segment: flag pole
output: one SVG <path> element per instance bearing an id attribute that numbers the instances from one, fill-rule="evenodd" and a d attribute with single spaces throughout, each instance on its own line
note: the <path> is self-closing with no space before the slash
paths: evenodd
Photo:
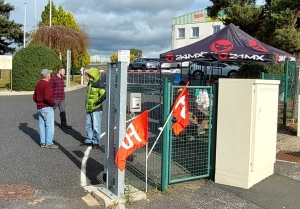
<path id="1" fill-rule="evenodd" d="M 148 152 L 148 143 L 147 141 L 146 148 L 146 175 L 145 184 L 146 182 L 145 188 L 147 189 L 145 189 L 147 193 L 148 177 L 148 159 L 157 142 L 165 127 L 172 115 L 173 111 L 173 109 L 169 114 L 167 119 L 162 128 L 159 134 L 152 147 L 149 153 Z"/>
<path id="2" fill-rule="evenodd" d="M 146 144 L 146 175 L 145 179 L 146 177 L 145 181 L 146 185 L 145 186 L 145 191 L 147 192 L 148 177 L 148 141 Z"/>
<path id="3" fill-rule="evenodd" d="M 173 110 L 172 110 L 169 114 L 167 119 L 162 128 L 159 134 L 152 147 L 148 154 L 147 159 L 149 157 L 156 144 L 164 129 L 171 117 L 172 116 Z"/>

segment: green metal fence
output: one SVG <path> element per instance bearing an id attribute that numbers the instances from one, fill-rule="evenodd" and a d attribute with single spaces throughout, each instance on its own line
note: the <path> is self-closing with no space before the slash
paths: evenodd
<path id="1" fill-rule="evenodd" d="M 287 119 L 288 120 L 297 120 L 298 112 L 298 106 L 299 84 L 299 72 L 297 64 L 298 63 L 286 61 L 284 66 L 285 70 L 285 74 L 281 75 L 275 74 L 268 74 L 262 73 L 261 76 L 262 79 L 274 80 L 278 80 L 280 81 L 279 90 L 279 110 L 278 115 L 279 119 L 279 123 L 282 123 L 282 125 L 286 126 Z"/>
<path id="2" fill-rule="evenodd" d="M 169 122 L 164 140 L 169 142 L 163 147 L 167 146 L 169 150 L 167 152 L 168 160 L 165 164 L 169 169 L 162 175 L 167 175 L 167 180 L 168 184 L 176 183 L 200 178 L 209 177 L 210 167 L 210 154 L 211 134 L 212 94 L 212 87 L 208 86 L 188 86 L 189 121 L 189 124 L 184 131 L 177 136 L 173 134 L 171 127 L 175 120 Z M 170 97 L 170 105 L 174 102 L 178 93 L 182 86 L 174 86 L 170 85 L 170 89 L 169 93 Z M 163 184 L 162 190 L 165 189 Z"/>
<path id="3" fill-rule="evenodd" d="M 190 125 L 180 135 L 176 137 L 172 135 L 171 125 L 174 121 L 171 120 L 164 132 L 163 137 L 159 138 L 148 159 L 148 163 L 147 186 L 148 190 L 165 190 L 168 184 L 207 177 L 209 177 L 210 171 L 210 160 L 211 156 L 210 149 L 211 139 L 212 93 L 212 87 L 206 86 L 188 86 L 189 97 Z M 145 110 L 149 110 L 149 138 L 148 146 L 137 150 L 133 154 L 127 158 L 125 176 L 125 184 L 142 191 L 146 191 L 146 148 L 149 153 L 157 138 L 160 132 L 160 128 L 166 120 L 167 115 L 170 113 L 170 108 L 176 97 L 178 90 L 183 87 L 171 85 L 173 76 L 168 76 L 164 80 L 164 84 L 167 83 L 169 90 L 163 89 L 162 75 L 159 71 L 155 73 L 136 72 L 132 73 L 128 72 L 127 97 L 127 126 L 130 123 L 132 118 L 140 113 L 131 114 L 129 106 L 130 98 L 130 93 L 141 93 L 141 113 Z M 198 104 L 201 99 L 202 92 L 206 92 L 209 104 L 207 109 Z M 164 106 L 168 106 L 167 110 Z"/>

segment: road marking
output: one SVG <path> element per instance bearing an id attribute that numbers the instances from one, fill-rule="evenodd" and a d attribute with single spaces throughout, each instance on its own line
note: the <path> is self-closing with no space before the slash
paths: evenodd
<path id="1" fill-rule="evenodd" d="M 86 168 L 86 164 L 89 157 L 89 154 L 92 148 L 93 147 L 89 146 L 84 153 L 84 156 L 82 160 L 81 169 L 81 178 L 80 176 L 81 185 L 82 187 L 87 186 Z M 105 134 L 105 132 L 100 135 L 100 140 Z"/>
<path id="2" fill-rule="evenodd" d="M 86 166 L 87 160 L 89 156 L 89 154 L 92 148 L 90 145 L 86 150 L 84 154 L 84 156 L 82 160 L 81 171 L 81 185 L 82 187 L 87 186 L 86 170 Z"/>

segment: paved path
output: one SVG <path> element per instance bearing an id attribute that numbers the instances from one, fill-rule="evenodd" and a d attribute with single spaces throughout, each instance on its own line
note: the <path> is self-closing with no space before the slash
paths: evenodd
<path id="1" fill-rule="evenodd" d="M 0 202 L 0 208 L 9 208 L 13 209 L 20 208 L 33 208 L 30 202 L 44 198 L 45 200 L 36 203 L 35 208 L 69 208 L 75 209 L 90 208 L 86 202 L 82 200 L 87 194 L 81 186 L 80 178 L 81 174 L 81 162 L 85 151 L 87 147 L 79 145 L 84 140 L 85 132 L 85 111 L 84 106 L 86 87 L 75 91 L 66 92 L 66 108 L 68 123 L 73 126 L 73 130 L 62 131 L 58 126 L 60 121 L 58 109 L 55 113 L 56 128 L 55 129 L 55 142 L 61 148 L 53 150 L 40 148 L 39 144 L 38 123 L 35 104 L 32 100 L 32 92 L 27 95 L 0 96 L 0 113 L 1 117 L 0 128 L 1 132 L 0 141 L 0 185 L 10 184 L 27 185 L 35 189 L 37 193 L 35 197 L 21 202 Z M 87 184 L 95 183 L 103 168 L 103 159 L 100 158 L 99 150 L 91 150 L 87 164 Z"/>
<path id="2" fill-rule="evenodd" d="M 36 194 L 33 198 L 16 202 L 0 202 L 0 208 L 16 209 L 47 208 L 64 208 L 68 209 L 101 208 L 101 206 L 89 206 L 93 201 L 81 186 L 81 164 L 86 147 L 80 145 L 84 139 L 85 113 L 84 108 L 85 88 L 67 92 L 66 97 L 67 105 L 66 109 L 69 122 L 75 129 L 64 132 L 56 126 L 55 133 L 55 140 L 61 149 L 55 150 L 40 149 L 39 145 L 38 126 L 35 104 L 31 99 L 32 93 L 25 95 L 0 96 L 0 113 L 1 117 L 0 128 L 1 132 L 0 141 L 0 185 L 11 184 L 26 185 L 30 186 L 36 190 Z M 239 209 L 243 208 L 256 209 L 264 208 L 271 209 L 300 209 L 300 165 L 283 162 L 275 162 L 275 174 L 257 184 L 248 190 L 216 184 L 212 181 L 200 180 L 170 186 L 168 191 L 164 194 L 152 191 L 147 194 L 149 200 L 126 204 L 126 208 L 172 208 L 176 209 L 187 208 L 215 209 L 221 208 Z M 97 184 L 97 179 L 103 170 L 103 161 L 99 150 L 91 150 L 87 163 L 87 185 Z M 58 110 L 55 115 L 55 120 L 59 122 Z M 82 201 L 85 196 L 89 201 Z"/>

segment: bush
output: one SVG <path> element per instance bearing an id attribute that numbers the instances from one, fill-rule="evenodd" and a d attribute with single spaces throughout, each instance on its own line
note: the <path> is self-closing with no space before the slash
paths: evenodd
<path id="1" fill-rule="evenodd" d="M 36 84 L 40 78 L 40 74 L 41 70 L 46 68 L 50 70 L 55 70 L 62 65 L 60 60 L 57 54 L 47 47 L 41 46 L 32 45 L 22 49 L 15 54 L 13 58 L 12 81 L 12 86 L 13 90 L 18 91 L 33 91 Z"/>
<path id="2" fill-rule="evenodd" d="M 243 64 L 239 70 L 236 75 L 237 78 L 242 78 L 255 79 L 260 78 L 260 76 L 262 72 L 267 73 L 277 74 L 281 75 L 284 74 L 284 68 L 282 64 L 274 65 L 270 65 L 262 63 L 245 63 L 247 64 Z"/>
<path id="3" fill-rule="evenodd" d="M 237 71 L 236 77 L 239 78 L 260 78 L 260 74 L 263 72 L 266 73 L 268 72 L 268 68 L 267 65 L 260 63 L 247 63 L 243 65 L 242 65 L 238 72 Z"/>

